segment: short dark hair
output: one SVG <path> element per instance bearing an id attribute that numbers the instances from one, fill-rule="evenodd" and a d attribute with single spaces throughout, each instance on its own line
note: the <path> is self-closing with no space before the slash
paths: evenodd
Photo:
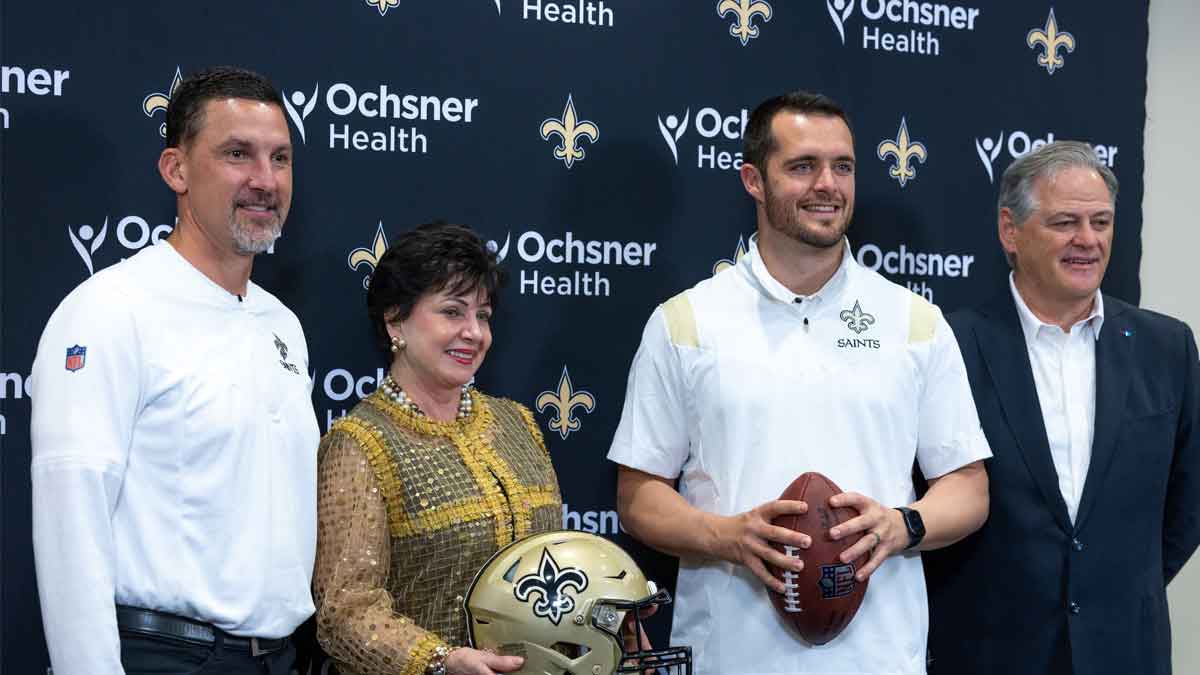
<path id="1" fill-rule="evenodd" d="M 475 290 L 485 291 L 494 312 L 498 303 L 497 292 L 506 282 L 506 273 L 500 266 L 497 256 L 474 231 L 465 226 L 447 223 L 441 220 L 417 226 L 414 230 L 402 234 L 386 251 L 378 262 L 367 289 L 367 311 L 375 331 L 377 346 L 390 359 L 390 337 L 387 331 L 388 323 L 408 318 L 418 300 L 425 294 L 446 291 L 455 296 Z"/>
<path id="2" fill-rule="evenodd" d="M 284 110 L 284 102 L 278 90 L 263 76 L 250 70 L 229 66 L 222 66 L 208 69 L 192 74 L 182 80 L 170 97 L 166 115 L 166 147 L 178 147 L 193 140 L 203 126 L 206 105 L 208 101 L 232 98 L 259 101 L 272 104 Z"/>
<path id="3" fill-rule="evenodd" d="M 839 118 L 845 123 L 853 139 L 853 130 L 844 110 L 832 99 L 822 94 L 799 90 L 767 99 L 758 105 L 750 115 L 744 135 L 743 144 L 743 162 L 753 165 L 765 176 L 766 170 L 766 159 L 777 147 L 777 141 L 771 132 L 771 125 L 776 115 L 782 111 Z"/>

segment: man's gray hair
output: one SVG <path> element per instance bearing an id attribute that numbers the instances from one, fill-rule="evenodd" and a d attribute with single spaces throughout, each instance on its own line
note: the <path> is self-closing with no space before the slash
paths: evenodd
<path id="1" fill-rule="evenodd" d="M 1012 163 L 1004 172 L 1001 179 L 998 203 L 998 209 L 1009 208 L 1014 223 L 1023 224 L 1038 207 L 1034 193 L 1034 184 L 1038 178 L 1054 176 L 1063 169 L 1081 167 L 1095 170 L 1103 180 L 1115 206 L 1118 189 L 1118 180 L 1106 164 L 1098 159 L 1092 147 L 1085 143 L 1077 141 L 1055 141 L 1023 156 Z"/>

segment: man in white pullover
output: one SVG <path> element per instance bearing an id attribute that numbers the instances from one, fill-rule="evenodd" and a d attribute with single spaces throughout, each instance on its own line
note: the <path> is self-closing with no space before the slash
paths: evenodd
<path id="1" fill-rule="evenodd" d="M 102 675 L 144 673 L 285 674 L 295 658 L 288 636 L 314 611 L 309 588 L 315 548 L 315 455 L 319 434 L 310 398 L 307 346 L 297 316 L 249 279 L 255 254 L 265 252 L 280 234 L 292 195 L 292 146 L 279 92 L 260 75 L 234 68 L 219 68 L 188 77 L 174 92 L 167 114 L 167 145 L 157 162 L 160 175 L 177 196 L 178 222 L 169 239 L 93 276 L 70 293 L 52 315 L 41 337 L 33 370 L 32 445 L 33 533 L 40 600 L 51 662 L 56 675 Z"/>

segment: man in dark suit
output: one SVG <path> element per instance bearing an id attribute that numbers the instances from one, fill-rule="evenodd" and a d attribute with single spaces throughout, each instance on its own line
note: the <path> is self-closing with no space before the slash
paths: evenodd
<path id="1" fill-rule="evenodd" d="M 1084 143 L 1056 142 L 1013 162 L 1001 179 L 998 236 L 1013 269 L 1008 288 L 990 303 L 949 316 L 966 364 L 981 423 L 994 455 L 987 465 L 991 484 L 990 518 L 983 528 L 955 546 L 925 553 L 931 608 L 930 675 L 1151 674 L 1171 673 L 1170 632 L 1166 587 L 1200 543 L 1200 367 L 1193 333 L 1183 322 L 1130 305 L 1099 292 L 1113 237 L 1116 178 Z"/>

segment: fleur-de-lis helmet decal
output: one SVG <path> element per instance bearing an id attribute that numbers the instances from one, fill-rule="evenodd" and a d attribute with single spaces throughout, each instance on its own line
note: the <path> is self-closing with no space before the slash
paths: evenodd
<path id="1" fill-rule="evenodd" d="M 531 597 L 535 598 L 532 609 L 536 616 L 548 619 L 553 625 L 558 625 L 564 615 L 571 612 L 575 607 L 575 599 L 565 592 L 572 589 L 576 592 L 583 592 L 588 586 L 588 577 L 582 570 L 575 568 L 560 568 L 547 547 L 543 549 L 538 572 L 529 574 L 518 579 L 514 587 L 514 596 L 523 602 L 528 602 Z"/>
<path id="2" fill-rule="evenodd" d="M 170 102 L 182 80 L 181 70 L 177 67 L 174 77 L 166 94 L 160 93 L 152 93 L 145 97 L 142 105 L 143 111 L 148 117 L 152 117 L 157 111 L 166 111 Z M 166 125 L 165 121 L 159 126 L 159 132 L 161 137 L 166 138 Z"/>

